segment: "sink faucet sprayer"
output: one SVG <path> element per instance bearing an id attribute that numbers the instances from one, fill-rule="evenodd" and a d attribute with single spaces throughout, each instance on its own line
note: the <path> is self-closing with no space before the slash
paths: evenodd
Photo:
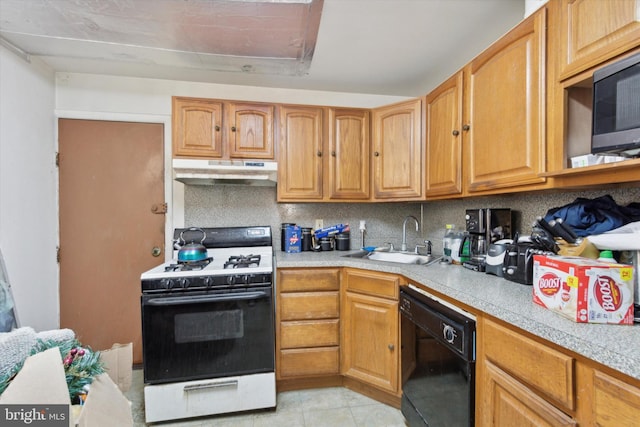
<path id="1" fill-rule="evenodd" d="M 409 219 L 413 219 L 415 221 L 416 227 L 416 231 L 419 231 L 419 223 L 418 219 L 413 216 L 410 215 L 405 218 L 403 224 L 403 231 L 402 238 L 401 251 L 407 251 L 406 236 L 406 226 Z"/>

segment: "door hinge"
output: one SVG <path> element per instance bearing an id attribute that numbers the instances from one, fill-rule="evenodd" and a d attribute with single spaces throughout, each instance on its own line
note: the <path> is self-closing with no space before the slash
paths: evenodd
<path id="1" fill-rule="evenodd" d="M 156 204 L 152 205 L 151 209 L 152 213 L 157 214 L 166 214 L 168 210 L 168 206 L 167 203 L 159 203 L 161 204 Z"/>
<path id="2" fill-rule="evenodd" d="M 58 245 L 56 248 L 56 261 L 59 265 L 61 260 L 60 253 L 60 248 Z"/>
<path id="3" fill-rule="evenodd" d="M 59 167 L 60 156 L 59 152 L 56 152 L 55 157 L 55 163 L 56 167 Z"/>

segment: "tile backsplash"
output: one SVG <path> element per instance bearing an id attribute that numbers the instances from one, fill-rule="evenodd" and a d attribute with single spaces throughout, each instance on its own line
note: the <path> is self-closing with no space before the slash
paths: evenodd
<path id="1" fill-rule="evenodd" d="M 460 229 L 464 229 L 464 209 L 481 207 L 498 208 L 511 208 L 514 212 L 515 230 L 527 235 L 536 217 L 546 214 L 547 210 L 573 202 L 577 197 L 594 198 L 607 194 L 611 195 L 618 204 L 623 206 L 633 202 L 640 202 L 640 187 L 614 188 L 607 190 L 545 193 L 535 192 L 418 203 L 276 203 L 276 187 L 260 187 L 229 185 L 214 186 L 185 186 L 185 226 L 219 227 L 226 226 L 271 225 L 275 243 L 279 242 L 281 223 L 290 222 L 305 227 L 313 227 L 316 219 L 322 219 L 325 226 L 341 223 L 351 224 L 351 249 L 357 249 L 361 246 L 360 220 L 366 220 L 365 242 L 367 246 L 378 246 L 390 242 L 399 249 L 402 236 L 402 224 L 405 216 L 412 215 L 421 220 L 422 228 L 416 233 L 414 223 L 409 223 L 407 229 L 407 244 L 411 248 L 426 239 L 432 240 L 434 252 L 440 253 L 442 246 L 442 236 L 445 224 L 454 223 Z"/>

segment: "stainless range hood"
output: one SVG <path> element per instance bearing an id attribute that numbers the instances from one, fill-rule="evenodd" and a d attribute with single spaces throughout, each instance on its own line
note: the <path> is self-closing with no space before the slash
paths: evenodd
<path id="1" fill-rule="evenodd" d="M 273 161 L 251 160 L 216 160 L 194 159 L 174 159 L 173 163 L 174 179 L 188 185 L 242 185 L 265 186 L 275 186 L 277 181 L 277 163 Z"/>

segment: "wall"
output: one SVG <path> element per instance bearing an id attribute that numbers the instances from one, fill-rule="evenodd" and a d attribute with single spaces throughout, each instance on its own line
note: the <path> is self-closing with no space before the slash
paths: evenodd
<path id="1" fill-rule="evenodd" d="M 55 166 L 54 72 L 34 57 L 29 62 L 0 45 L 0 152 L 0 248 L 4 257 L 15 300 L 18 317 L 21 325 L 28 325 L 39 331 L 58 327 L 59 321 L 56 249 L 58 240 L 57 203 L 57 174 Z"/>
<path id="2" fill-rule="evenodd" d="M 465 224 L 465 209 L 484 207 L 495 208 L 511 208 L 514 212 L 514 228 L 521 234 L 529 234 L 533 223 L 537 216 L 544 216 L 549 209 L 566 205 L 579 197 L 591 199 L 609 193 L 619 205 L 625 206 L 632 202 L 640 202 L 640 188 L 633 187 L 573 192 L 537 192 L 481 197 L 457 200 L 420 203 L 365 203 L 361 204 L 347 203 L 292 203 L 276 204 L 276 189 L 267 187 L 227 186 L 187 186 L 185 194 L 185 225 L 207 227 L 249 225 L 271 225 L 277 247 L 281 222 L 291 222 L 304 226 L 313 227 L 315 219 L 323 219 L 325 226 L 341 223 L 351 224 L 351 249 L 357 249 L 361 245 L 359 228 L 359 220 L 365 220 L 367 225 L 366 245 L 379 246 L 391 241 L 397 249 L 401 243 L 403 219 L 408 215 L 414 215 L 422 224 L 420 232 L 416 233 L 412 222 L 407 225 L 407 243 L 411 248 L 427 239 L 432 241 L 434 253 L 441 253 L 444 225 L 451 222 L 463 231 Z"/>

